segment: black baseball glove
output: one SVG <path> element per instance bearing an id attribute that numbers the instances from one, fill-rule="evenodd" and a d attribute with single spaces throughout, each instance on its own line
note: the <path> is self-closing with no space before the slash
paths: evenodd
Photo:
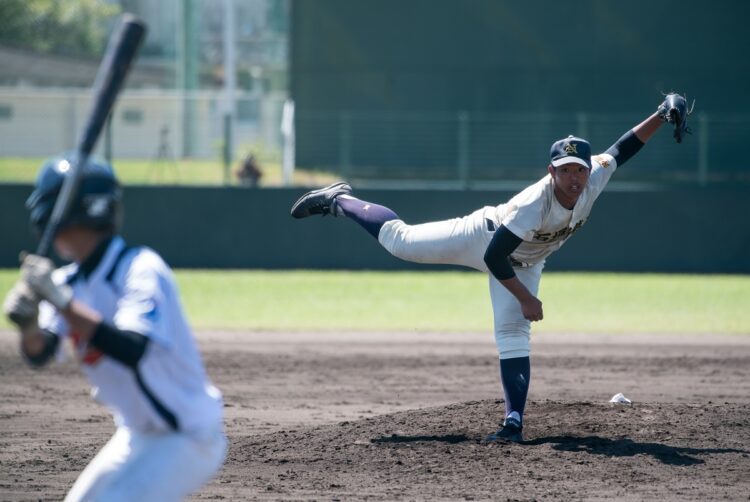
<path id="1" fill-rule="evenodd" d="M 673 135 L 677 143 L 681 143 L 685 134 L 690 134 L 691 131 L 687 124 L 687 118 L 692 113 L 693 107 L 688 110 L 686 98 L 676 93 L 668 93 L 663 102 L 657 109 L 658 114 L 662 121 L 670 123 L 674 125 L 674 130 Z"/>

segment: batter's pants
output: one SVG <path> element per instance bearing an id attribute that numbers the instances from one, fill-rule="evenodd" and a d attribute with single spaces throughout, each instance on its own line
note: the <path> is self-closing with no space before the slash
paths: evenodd
<path id="1" fill-rule="evenodd" d="M 227 441 L 222 431 L 193 436 L 182 433 L 144 434 L 118 427 L 114 435 L 82 472 L 65 499 L 66 502 L 79 501 L 105 501 L 109 502 L 132 501 L 179 501 L 198 489 L 218 472 L 225 458 Z"/>
<path id="2" fill-rule="evenodd" d="M 487 206 L 465 217 L 410 226 L 401 220 L 392 220 L 385 223 L 379 232 L 378 239 L 381 245 L 393 255 L 407 261 L 430 264 L 447 264 L 464 266 L 488 273 L 490 294 L 493 308 L 495 338 L 500 360 L 529 356 L 530 322 L 524 318 L 518 301 L 489 271 L 483 259 L 486 250 L 494 234 L 501 222 L 497 221 L 496 208 Z M 537 295 L 544 261 L 532 266 L 514 268 L 516 275 L 532 294 Z"/>

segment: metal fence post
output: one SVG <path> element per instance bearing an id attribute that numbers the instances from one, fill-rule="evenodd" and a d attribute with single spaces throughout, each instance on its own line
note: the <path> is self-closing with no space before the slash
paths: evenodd
<path id="1" fill-rule="evenodd" d="M 458 176 L 461 186 L 465 189 L 467 189 L 469 184 L 469 165 L 470 161 L 469 142 L 469 112 L 463 111 L 458 113 L 458 157 Z"/>
<path id="2" fill-rule="evenodd" d="M 112 139 L 113 135 L 112 128 L 112 123 L 114 111 L 113 109 L 107 117 L 105 125 L 104 144 L 104 157 L 108 163 L 112 163 L 113 158 Z"/>
<path id="3" fill-rule="evenodd" d="M 348 111 L 342 111 L 339 115 L 339 162 L 341 175 L 344 179 L 348 179 L 351 171 L 351 113 Z"/>
<path id="4" fill-rule="evenodd" d="M 77 113 L 76 91 L 71 91 L 69 95 L 68 108 L 68 116 L 62 122 L 68 122 L 63 124 L 65 135 L 66 146 L 65 147 L 66 150 L 71 150 L 75 148 L 76 141 L 77 121 Z"/>
<path id="5" fill-rule="evenodd" d="M 178 70 L 177 74 L 178 86 L 182 91 L 182 148 L 181 157 L 186 158 L 192 157 L 196 152 L 196 133 L 197 112 L 196 108 L 197 102 L 195 92 L 198 88 L 198 45 L 197 34 L 198 10 L 194 4 L 194 0 L 184 0 L 177 5 L 182 7 L 179 14 L 177 34 Z"/>
<path id="6" fill-rule="evenodd" d="M 698 135 L 698 182 L 700 186 L 706 186 L 708 179 L 708 154 L 709 142 L 708 119 L 705 112 L 699 112 L 698 117 L 699 128 Z"/>
<path id="7" fill-rule="evenodd" d="M 222 150 L 223 170 L 223 185 L 230 185 L 231 181 L 231 177 L 230 175 L 231 169 L 233 145 L 232 141 L 233 131 L 233 124 L 232 115 L 231 112 L 223 114 L 223 146 Z"/>
<path id="8" fill-rule="evenodd" d="M 587 114 L 583 112 L 576 113 L 577 121 L 577 133 L 579 137 L 588 140 L 589 130 L 589 122 Z"/>

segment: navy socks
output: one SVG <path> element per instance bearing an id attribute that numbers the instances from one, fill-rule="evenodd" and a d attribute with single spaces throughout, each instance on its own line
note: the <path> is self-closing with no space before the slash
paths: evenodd
<path id="1" fill-rule="evenodd" d="M 506 418 L 515 412 L 518 416 L 514 418 L 522 421 L 528 390 L 530 378 L 530 357 L 523 357 L 500 360 L 500 375 L 505 394 Z"/>
<path id="2" fill-rule="evenodd" d="M 378 239 L 379 232 L 385 222 L 392 220 L 399 219 L 397 214 L 387 207 L 363 201 L 348 195 L 342 195 L 335 198 L 335 202 L 339 212 L 345 216 L 355 221 L 374 237 Z"/>

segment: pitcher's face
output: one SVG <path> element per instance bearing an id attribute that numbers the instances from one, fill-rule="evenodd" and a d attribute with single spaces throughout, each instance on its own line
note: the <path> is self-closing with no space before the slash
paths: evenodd
<path id="1" fill-rule="evenodd" d="M 568 163 L 557 167 L 548 166 L 548 171 L 554 180 L 555 188 L 555 194 L 562 205 L 568 209 L 572 209 L 587 184 L 590 174 L 590 169 L 578 163 Z"/>

